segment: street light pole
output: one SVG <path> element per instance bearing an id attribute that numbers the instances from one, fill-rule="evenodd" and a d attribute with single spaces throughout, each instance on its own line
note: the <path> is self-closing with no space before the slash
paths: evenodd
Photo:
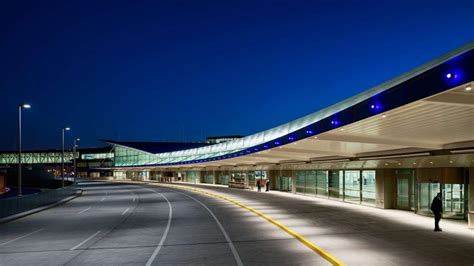
<path id="1" fill-rule="evenodd" d="M 62 182 L 62 187 L 64 187 L 64 145 L 65 131 L 69 131 L 71 129 L 68 127 L 64 127 L 66 128 L 62 128 L 62 160 L 61 158 L 62 166 L 61 170 Z"/>
<path id="2" fill-rule="evenodd" d="M 21 157 L 22 145 L 22 141 L 21 136 L 22 138 L 21 116 L 21 112 L 23 108 L 28 109 L 31 107 L 29 104 L 19 104 L 18 107 L 18 196 L 22 196 L 22 170 Z"/>
<path id="3" fill-rule="evenodd" d="M 77 139 L 74 139 L 73 153 L 74 169 L 74 178 L 73 182 L 75 185 L 76 181 L 77 175 L 76 156 L 76 149 L 78 146 L 77 142 L 80 141 L 80 138 L 76 138 Z"/>

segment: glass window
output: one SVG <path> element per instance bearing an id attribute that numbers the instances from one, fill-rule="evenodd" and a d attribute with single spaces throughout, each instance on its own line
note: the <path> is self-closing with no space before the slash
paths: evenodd
<path id="1" fill-rule="evenodd" d="M 367 171 L 362 171 L 362 202 L 366 204 L 373 205 L 375 206 L 376 192 L 376 187 L 375 183 L 376 177 L 376 171 L 374 170 L 365 170 Z"/>
<path id="2" fill-rule="evenodd" d="M 420 183 L 419 186 L 419 211 L 425 213 L 430 214 L 432 213 L 430 209 L 432 200 L 440 191 L 440 184 L 438 183 Z"/>
<path id="3" fill-rule="evenodd" d="M 343 171 L 328 171 L 328 189 L 329 197 L 335 199 L 342 199 L 343 197 L 343 181 L 342 179 L 343 175 Z"/>
<path id="4" fill-rule="evenodd" d="M 305 174 L 306 180 L 305 189 L 305 193 L 311 195 L 316 195 L 317 191 L 316 193 L 317 182 L 316 171 L 306 171 L 306 176 Z"/>
<path id="5" fill-rule="evenodd" d="M 463 184 L 444 184 L 444 194 L 442 198 L 443 204 L 443 213 L 458 216 L 464 216 L 464 197 Z"/>
<path id="6" fill-rule="evenodd" d="M 327 197 L 328 195 L 328 171 L 316 171 L 317 183 L 317 195 Z"/>
<path id="7" fill-rule="evenodd" d="M 305 171 L 296 171 L 296 192 L 299 193 L 305 193 Z"/>
<path id="8" fill-rule="evenodd" d="M 345 185 L 344 194 L 344 201 L 348 201 L 353 202 L 360 203 L 361 198 L 360 191 L 361 187 L 360 180 L 360 171 L 345 171 L 344 176 Z"/>

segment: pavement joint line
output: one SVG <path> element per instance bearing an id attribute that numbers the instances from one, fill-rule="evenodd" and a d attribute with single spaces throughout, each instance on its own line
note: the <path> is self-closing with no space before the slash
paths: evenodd
<path id="1" fill-rule="evenodd" d="M 170 229 L 172 218 L 173 211 L 172 206 L 170 202 L 166 196 L 154 190 L 146 188 L 144 188 L 158 194 L 165 199 L 168 204 L 169 209 L 167 225 L 159 243 L 156 247 L 153 253 L 146 263 L 146 266 L 151 266 L 153 262 L 156 258 L 165 241 L 167 236 Z"/>
<path id="2" fill-rule="evenodd" d="M 91 207 L 89 207 L 85 209 L 77 213 L 77 214 L 81 214 L 91 209 Z"/>
<path id="3" fill-rule="evenodd" d="M 128 208 L 124 210 L 121 215 L 123 216 L 124 215 L 128 212 L 130 208 Z"/>
<path id="4" fill-rule="evenodd" d="M 172 187 L 180 189 L 184 189 L 193 191 L 213 197 L 221 199 L 232 203 L 253 213 L 265 219 L 271 223 L 275 225 L 290 235 L 315 252 L 332 264 L 340 266 L 345 265 L 345 264 L 327 252 L 302 236 L 279 222 L 266 215 L 259 211 L 255 209 L 242 204 L 236 201 L 220 195 L 212 193 L 202 190 L 194 188 L 195 187 L 190 188 L 183 186 L 174 185 L 157 184 L 157 186 Z"/>
<path id="5" fill-rule="evenodd" d="M 234 258 L 238 266 L 243 266 L 243 264 L 239 254 L 238 253 L 232 241 L 222 225 L 218 219 L 212 211 L 203 203 L 195 198 L 191 196 L 186 194 L 187 193 L 177 192 L 188 197 L 200 204 L 200 205 L 206 209 L 213 218 L 217 224 L 225 238 L 230 249 L 234 256 Z"/>
<path id="6" fill-rule="evenodd" d="M 77 245 L 73 247 L 70 249 L 71 251 L 75 250 L 93 238 L 98 235 L 101 231 L 100 230 L 98 231 L 83 241 Z"/>
<path id="7" fill-rule="evenodd" d="M 0 246 L 3 246 L 16 241 L 29 236 L 40 231 L 44 230 L 44 228 L 42 228 L 37 230 L 24 235 L 10 240 L 3 243 L 0 243 Z"/>

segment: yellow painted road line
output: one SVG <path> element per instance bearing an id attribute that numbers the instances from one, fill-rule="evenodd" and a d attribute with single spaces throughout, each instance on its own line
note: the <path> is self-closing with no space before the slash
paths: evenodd
<path id="1" fill-rule="evenodd" d="M 185 186 L 159 184 L 159 186 L 172 187 L 180 189 L 184 189 L 193 191 L 210 196 L 224 200 L 232 203 L 251 212 L 252 212 L 265 219 L 271 223 L 275 225 L 287 233 L 292 236 L 325 259 L 334 265 L 345 265 L 342 262 L 327 252 L 302 236 L 294 231 L 285 226 L 279 222 L 266 215 L 259 211 L 255 209 L 242 204 L 238 202 L 223 196 L 205 191 L 194 188 L 190 188 Z"/>

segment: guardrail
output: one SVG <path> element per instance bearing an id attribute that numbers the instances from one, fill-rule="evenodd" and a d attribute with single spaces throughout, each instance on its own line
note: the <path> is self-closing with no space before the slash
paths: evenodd
<path id="1" fill-rule="evenodd" d="M 2 218 L 28 211 L 55 203 L 66 198 L 75 194 L 80 190 L 73 186 L 69 186 L 71 187 L 60 188 L 52 190 L 26 195 L 20 197 L 16 197 L 0 199 L 0 218 Z"/>

